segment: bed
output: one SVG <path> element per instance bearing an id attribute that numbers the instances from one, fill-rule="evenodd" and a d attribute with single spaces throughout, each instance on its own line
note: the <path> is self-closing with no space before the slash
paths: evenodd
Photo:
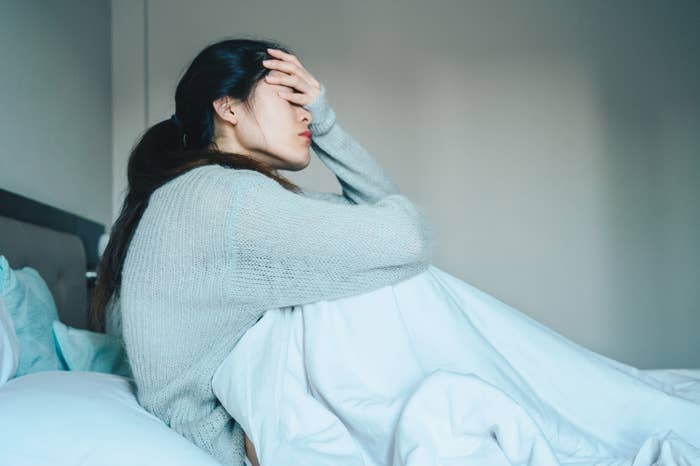
<path id="1" fill-rule="evenodd" d="M 217 395 L 229 412 L 242 421 L 257 448 L 259 458 L 267 464 L 371 464 L 339 419 L 328 408 L 348 392 L 333 387 L 342 377 L 353 373 L 322 359 L 335 351 L 356 357 L 355 373 L 366 373 L 365 381 L 391 382 L 410 369 L 408 363 L 397 368 L 390 352 L 373 350 L 367 335 L 349 333 L 347 329 L 393 328 L 390 312 L 381 313 L 387 324 L 376 325 L 376 296 L 366 295 L 305 306 L 304 315 L 269 311 L 228 357 L 213 382 Z M 133 380 L 128 376 L 88 370 L 45 370 L 13 378 L 0 387 L 0 466 L 59 466 L 166 465 L 215 466 L 219 464 L 214 458 L 143 409 L 137 402 Z M 105 226 L 0 189 L 0 252 L 14 268 L 33 267 L 43 276 L 55 300 L 60 322 L 77 330 L 90 330 L 87 307 L 98 261 L 97 245 Z M 493 328 L 507 330 L 508 335 L 534 335 L 537 345 L 512 345 L 507 338 L 499 348 L 514 365 L 525 355 L 569 348 L 571 358 L 582 355 L 592 364 L 573 365 L 571 370 L 588 367 L 588 380 L 610 381 L 618 374 L 630 387 L 651 392 L 658 406 L 623 415 L 628 418 L 661 407 L 661 401 L 693 409 L 676 417 L 689 425 L 687 439 L 694 440 L 700 433 L 695 422 L 700 404 L 700 370 L 659 370 L 641 371 L 639 380 L 623 376 L 635 369 L 598 356 L 571 345 L 562 345 L 559 339 L 535 322 L 517 317 L 517 313 L 463 282 L 441 273 L 445 280 L 453 280 L 452 292 L 462 290 L 467 297 L 479 296 L 483 305 L 470 306 L 476 323 L 511 315 Z M 430 423 L 451 419 L 459 408 L 469 410 L 470 400 L 489 414 L 505 413 L 502 425 L 474 414 L 463 418 L 487 423 L 487 429 L 465 441 L 458 435 L 438 435 L 440 451 L 448 453 L 453 462 L 395 461 L 390 464 L 507 464 L 493 461 L 480 462 L 474 451 L 500 456 L 505 449 L 494 449 L 495 439 L 488 429 L 514 425 L 514 403 L 505 406 L 508 397 L 498 397 L 504 408 L 485 404 L 489 398 L 477 391 L 487 387 L 476 378 L 455 378 L 452 385 L 439 383 L 448 374 L 440 370 L 425 379 L 437 384 L 423 383 L 414 400 L 442 401 L 452 399 L 455 403 L 442 403 L 443 416 L 429 404 L 410 403 L 406 406 L 430 407 L 425 413 L 406 411 L 403 425 L 427 427 L 426 435 L 438 432 Z M 632 441 L 624 457 L 637 453 L 634 465 L 700 464 L 700 451 L 668 431 L 643 442 Z M 420 317 L 423 308 L 439 309 L 437 304 L 421 305 L 421 300 L 440 295 L 414 287 L 415 280 L 374 291 L 387 299 L 387 310 L 397 295 L 410 302 L 401 309 L 413 308 Z M 384 407 L 384 403 L 356 401 L 370 392 L 361 387 L 362 394 L 350 399 L 352 407 L 360 406 L 364 415 L 378 413 L 377 419 L 383 422 L 383 415 L 373 407 Z M 499 442 L 516 450 L 525 438 L 515 429 L 509 435 L 504 429 Z M 312 363 L 302 366 L 302 350 L 289 328 L 304 329 L 304 351 L 309 351 Z M 574 457 L 572 462 L 530 460 L 527 464 L 603 464 L 596 459 L 586 462 Z M 367 434 L 371 443 L 379 436 L 362 417 L 357 432 Z M 275 407 L 274 400 L 280 380 L 285 383 L 285 402 Z M 430 450 L 432 444 L 423 438 L 415 444 L 407 443 L 408 459 L 417 446 Z M 592 413 L 617 415 L 604 404 L 590 403 Z M 385 332 L 378 344 L 408 354 L 412 348 L 386 344 Z M 595 433 L 612 440 L 614 428 L 604 424 Z M 548 376 L 537 391 L 558 391 Z M 298 327 L 284 326 L 281 319 L 307 319 Z M 337 426 L 338 438 L 349 442 L 329 441 L 329 426 Z M 460 387 L 460 396 L 444 397 L 445 387 Z M 307 462 L 307 458 L 337 458 L 339 450 L 343 460 Z M 310 394 L 326 390 L 325 406 Z M 281 418 L 290 429 L 277 439 Z M 561 381 L 577 381 L 580 372 L 564 378 L 558 371 Z M 357 453 L 358 462 L 350 462 L 346 447 Z M 360 337 L 368 357 L 355 349 Z M 369 371 L 381 374 L 391 371 L 392 379 L 373 376 Z M 267 330 L 284 332 L 287 338 L 275 338 Z M 679 457 L 679 461 L 661 461 L 662 455 Z M 291 364 L 274 365 L 277 355 Z M 373 305 L 359 305 L 357 300 L 372 299 Z M 466 449 L 464 463 L 455 453 Z M 342 325 L 322 320 L 342 318 Z M 471 386 L 475 396 L 463 396 Z M 592 378 L 605 368 L 605 377 Z M 464 353 L 473 353 L 477 347 L 469 346 Z M 503 329 L 503 322 L 519 328 Z M 483 374 L 492 369 L 485 361 Z M 323 421 L 323 428 L 316 428 L 315 421 Z M 496 333 L 487 341 L 496 344 Z M 295 453 L 305 461 L 293 461 Z M 315 380 L 313 390 L 305 384 Z M 348 327 L 346 317 L 356 322 Z M 437 327 L 452 328 L 448 322 Z M 232 379 L 246 383 L 229 384 Z"/>
<path id="2" fill-rule="evenodd" d="M 174 465 L 215 466 L 220 464 L 213 457 L 148 413 L 137 403 L 133 379 L 125 375 L 85 370 L 57 370 L 38 371 L 10 378 L 0 388 L 0 466 L 145 465 L 163 464 Z M 59 321 L 73 332 L 92 332 L 88 315 L 88 305 L 95 278 L 95 271 L 99 260 L 98 243 L 105 230 L 103 225 L 77 215 L 5 190 L 0 189 L 0 254 L 13 269 L 32 268 L 43 278 L 54 299 Z"/>

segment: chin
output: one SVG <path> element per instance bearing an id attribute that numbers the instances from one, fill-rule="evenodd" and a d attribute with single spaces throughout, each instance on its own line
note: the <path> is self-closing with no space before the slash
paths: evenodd
<path id="1" fill-rule="evenodd" d="M 310 162 L 311 158 L 309 153 L 307 150 L 307 152 L 300 160 L 293 162 L 289 163 L 290 167 L 286 169 L 288 169 L 289 170 L 298 171 L 302 170 L 308 166 Z"/>

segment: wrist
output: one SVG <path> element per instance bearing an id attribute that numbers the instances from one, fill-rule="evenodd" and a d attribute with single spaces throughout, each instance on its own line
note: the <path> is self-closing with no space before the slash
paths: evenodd
<path id="1" fill-rule="evenodd" d="M 313 137 L 324 134 L 328 132 L 335 122 L 336 117 L 335 113 L 328 103 L 325 85 L 321 84 L 321 91 L 314 101 L 303 106 L 312 114 L 312 121 L 309 127 Z"/>

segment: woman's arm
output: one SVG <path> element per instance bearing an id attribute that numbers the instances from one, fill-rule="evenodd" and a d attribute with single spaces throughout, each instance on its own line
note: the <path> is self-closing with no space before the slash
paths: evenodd
<path id="1" fill-rule="evenodd" d="M 322 85 L 320 95 L 311 103 L 304 106 L 311 112 L 313 118 L 310 128 L 312 135 L 312 147 L 319 158 L 336 176 L 342 188 L 343 194 L 325 193 L 304 190 L 306 195 L 313 198 L 350 204 L 373 203 L 391 194 L 400 194 L 398 186 L 379 163 L 375 157 L 371 154 L 348 133 L 344 129 L 336 120 L 336 116 L 326 97 L 326 87 Z"/>
<path id="2" fill-rule="evenodd" d="M 344 204 L 307 198 L 284 188 L 276 181 L 255 170 L 229 170 L 228 176 L 235 177 L 225 185 L 234 187 L 232 209 L 225 228 L 231 236 L 229 256 L 232 265 L 229 277 L 231 298 L 251 312 L 341 298 L 359 294 L 402 281 L 427 269 L 432 256 L 432 231 L 425 215 L 405 196 L 398 194 L 389 195 L 372 204 Z"/>

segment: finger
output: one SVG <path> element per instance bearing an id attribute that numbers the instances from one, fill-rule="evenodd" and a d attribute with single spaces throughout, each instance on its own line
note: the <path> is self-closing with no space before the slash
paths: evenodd
<path id="1" fill-rule="evenodd" d="M 275 69 L 280 70 L 286 72 L 290 74 L 295 74 L 301 76 L 309 82 L 317 87 L 321 86 L 320 85 L 317 80 L 306 70 L 300 64 L 298 65 L 295 63 L 288 61 L 276 59 L 266 60 L 262 62 L 264 66 L 271 69 Z"/>
<path id="2" fill-rule="evenodd" d="M 282 51 L 282 50 L 270 48 L 266 50 L 270 53 L 270 55 L 286 59 L 293 62 L 299 66 L 302 67 L 301 63 L 295 55 Z"/>
<path id="3" fill-rule="evenodd" d="M 283 51 L 278 49 L 272 49 L 268 49 L 268 51 L 272 56 L 276 56 L 280 57 L 280 59 L 289 61 L 297 65 L 299 71 L 307 80 L 318 88 L 320 84 L 313 76 L 301 63 L 298 58 L 294 55 Z"/>
<path id="4" fill-rule="evenodd" d="M 277 57 L 281 59 L 290 61 L 298 66 L 301 72 L 306 78 L 306 79 L 319 89 L 320 84 L 313 76 L 301 63 L 299 59 L 293 54 L 278 49 L 268 48 L 267 50 L 270 55 Z"/>
<path id="5" fill-rule="evenodd" d="M 320 88 L 320 83 L 307 72 L 293 63 L 279 60 L 266 60 L 262 63 L 267 67 L 274 70 L 267 75 L 286 76 L 295 76 L 316 87 L 317 89 Z M 280 71 L 277 73 L 274 71 Z"/>
<path id="6" fill-rule="evenodd" d="M 269 73 L 265 78 L 266 81 L 272 84 L 278 84 L 298 89 L 299 91 L 308 92 L 309 90 L 309 83 L 304 80 L 297 75 L 291 75 L 284 73 Z"/>
<path id="7" fill-rule="evenodd" d="M 309 101 L 307 94 L 303 93 L 296 93 L 288 91 L 278 91 L 278 94 L 284 98 L 294 103 L 301 105 L 306 105 Z"/>
<path id="8" fill-rule="evenodd" d="M 287 87 L 281 90 L 295 91 L 296 90 L 305 94 L 314 95 L 314 89 L 311 84 L 296 75 L 290 75 L 286 73 L 275 71 L 273 71 L 264 78 L 266 82 L 272 85 L 277 85 Z"/>
<path id="9" fill-rule="evenodd" d="M 287 61 L 276 59 L 270 60 L 265 60 L 261 63 L 268 68 L 280 70 L 292 74 L 296 74 L 300 72 L 299 66 L 294 63 Z"/>

